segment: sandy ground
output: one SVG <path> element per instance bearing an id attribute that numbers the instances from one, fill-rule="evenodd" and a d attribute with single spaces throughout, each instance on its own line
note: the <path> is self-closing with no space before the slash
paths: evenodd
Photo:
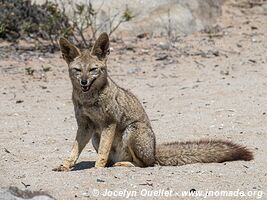
<path id="1" fill-rule="evenodd" d="M 223 16 L 219 19 L 217 31 L 208 34 L 204 32 L 180 38 L 166 50 L 167 38 L 139 39 L 132 39 L 111 43 L 112 49 L 108 65 L 111 77 L 120 85 L 132 91 L 142 102 L 151 120 L 158 143 L 170 141 L 183 141 L 203 138 L 228 139 L 248 146 L 255 154 L 255 160 L 249 162 L 241 161 L 224 163 L 198 164 L 176 167 L 124 168 L 111 168 L 97 169 L 93 168 L 97 155 L 90 142 L 83 152 L 74 170 L 66 173 L 53 172 L 52 168 L 60 164 L 69 155 L 77 127 L 75 121 L 71 96 L 71 85 L 68 77 L 67 66 L 61 58 L 60 53 L 50 54 L 43 54 L 32 52 L 7 52 L 2 47 L 0 65 L 1 75 L 0 100 L 1 120 L 0 133 L 0 187 L 15 186 L 21 189 L 46 191 L 57 199 L 108 199 L 113 197 L 104 197 L 105 191 L 137 191 L 136 199 L 155 199 L 159 197 L 142 197 L 149 194 L 143 191 L 155 191 L 164 190 L 168 192 L 223 190 L 242 191 L 248 196 L 250 191 L 256 191 L 255 196 L 233 197 L 219 197 L 215 199 L 255 199 L 261 197 L 261 191 L 267 193 L 267 107 L 266 103 L 267 95 L 267 42 L 266 7 L 241 8 L 229 3 L 224 8 Z M 171 196 L 167 199 L 203 199 L 203 197 L 188 198 Z M 26 73 L 34 69 L 33 75 Z M 266 193 L 261 199 L 267 199 Z M 100 193 L 97 198 L 97 189 Z M 165 199 L 164 195 L 158 198 Z"/>

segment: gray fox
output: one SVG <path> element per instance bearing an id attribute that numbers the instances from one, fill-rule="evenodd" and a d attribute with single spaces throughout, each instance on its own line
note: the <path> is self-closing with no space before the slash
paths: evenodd
<path id="1" fill-rule="evenodd" d="M 253 153 L 245 147 L 228 141 L 216 140 L 205 140 L 185 142 L 175 142 L 156 145 L 156 139 L 147 115 L 138 99 L 130 92 L 118 86 L 110 77 L 107 70 L 107 59 L 109 52 L 109 38 L 106 33 L 102 33 L 96 41 L 92 50 L 81 51 L 74 45 L 64 38 L 60 38 L 59 42 L 62 55 L 68 65 L 69 73 L 73 88 L 72 97 L 78 128 L 76 138 L 69 158 L 65 160 L 63 164 L 53 170 L 58 171 L 68 171 L 74 166 L 81 152 L 90 139 L 98 155 L 95 167 L 116 166 L 124 166 L 129 167 L 133 166 L 144 167 L 153 166 L 157 164 L 165 166 L 177 166 L 186 164 L 199 163 L 221 162 L 237 160 L 244 160 L 248 161 L 253 159 Z"/>

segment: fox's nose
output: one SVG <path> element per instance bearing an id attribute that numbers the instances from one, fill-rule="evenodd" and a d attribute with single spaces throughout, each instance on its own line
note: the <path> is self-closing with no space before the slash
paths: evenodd
<path id="1" fill-rule="evenodd" d="M 83 87 L 84 86 L 88 84 L 88 81 L 86 80 L 81 80 L 80 83 Z"/>

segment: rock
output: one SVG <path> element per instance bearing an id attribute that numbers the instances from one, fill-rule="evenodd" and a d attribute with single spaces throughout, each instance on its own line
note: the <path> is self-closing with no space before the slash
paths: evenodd
<path id="1" fill-rule="evenodd" d="M 128 42 L 126 42 L 125 45 L 124 49 L 125 47 L 125 49 L 130 51 L 134 51 L 135 47 L 132 43 Z"/>
<path id="2" fill-rule="evenodd" d="M 140 33 L 142 34 L 138 34 L 137 37 L 138 38 L 140 39 L 149 37 L 149 34 L 147 33 Z"/>
<path id="3" fill-rule="evenodd" d="M 161 42 L 157 45 L 163 50 L 168 50 L 170 47 L 169 43 L 165 42 Z"/>
<path id="4" fill-rule="evenodd" d="M 97 181 L 97 182 L 101 182 L 102 183 L 106 181 L 103 180 L 98 178 Z"/>
<path id="5" fill-rule="evenodd" d="M 164 60 L 168 58 L 168 54 L 164 53 L 158 53 L 160 54 L 156 55 L 156 59 L 154 60 L 161 61 L 159 60 Z"/>
<path id="6" fill-rule="evenodd" d="M 151 1 L 135 0 L 129 1 L 121 0 L 117 0 L 115 4 L 113 0 L 105 0 L 104 2 L 97 0 L 90 0 L 95 9 L 101 8 L 100 12 L 98 12 L 97 20 L 97 24 L 104 24 L 101 28 L 100 32 L 104 31 L 109 32 L 110 26 L 110 19 L 113 19 L 117 15 L 119 16 L 112 22 L 115 24 L 122 18 L 118 17 L 122 16 L 127 8 L 133 17 L 133 18 L 127 22 L 121 24 L 114 33 L 115 35 L 122 36 L 131 36 L 141 38 L 145 37 L 148 35 L 156 35 L 158 36 L 163 34 L 167 35 L 168 32 L 180 34 L 186 34 L 201 30 L 214 23 L 221 14 L 222 12 L 222 7 L 224 0 L 207 0 L 203 1 L 197 0 L 170 0 L 166 1 L 158 0 Z M 34 0 L 34 2 L 40 3 L 44 3 L 46 0 Z M 79 2 L 87 3 L 87 0 L 81 0 Z M 63 2 L 67 4 L 67 0 L 63 0 Z"/>
<path id="7" fill-rule="evenodd" d="M 17 104 L 25 102 L 22 100 L 17 100 L 16 103 Z"/>

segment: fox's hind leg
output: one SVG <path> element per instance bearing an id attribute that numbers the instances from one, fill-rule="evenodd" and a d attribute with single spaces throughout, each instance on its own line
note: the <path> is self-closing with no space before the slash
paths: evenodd
<path id="1" fill-rule="evenodd" d="M 155 136 L 152 130 L 148 125 L 144 123 L 137 122 L 132 124 L 125 130 L 128 135 L 128 147 L 133 159 L 133 163 L 137 166 L 142 167 L 153 166 L 155 163 Z"/>

